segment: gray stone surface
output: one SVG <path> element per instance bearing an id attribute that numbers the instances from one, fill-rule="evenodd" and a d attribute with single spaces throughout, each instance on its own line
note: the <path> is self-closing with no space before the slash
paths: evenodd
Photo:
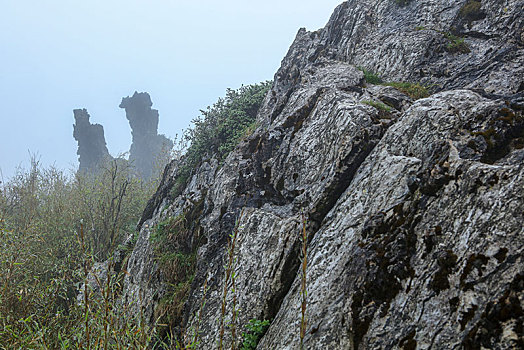
<path id="1" fill-rule="evenodd" d="M 470 133 L 491 122 L 495 123 L 504 103 L 485 99 L 470 91 L 458 90 L 441 93 L 415 103 L 385 135 L 357 172 L 351 184 L 328 215 L 309 247 L 308 292 L 308 332 L 305 342 L 312 348 L 401 348 L 411 342 L 419 348 L 449 349 L 478 345 L 484 339 L 488 345 L 498 344 L 502 348 L 511 348 L 522 334 L 517 325 L 521 317 L 522 299 L 508 297 L 513 292 L 522 297 L 523 256 L 524 242 L 522 225 L 523 219 L 524 174 L 521 161 L 503 165 L 485 163 L 461 158 L 459 150 L 473 138 Z M 296 348 L 299 334 L 299 280 L 296 279 L 269 331 L 261 343 L 261 348 Z M 501 300 L 509 304 L 505 314 L 499 310 L 490 315 L 485 313 Z"/>
<path id="2" fill-rule="evenodd" d="M 199 249 L 197 268 L 178 331 L 200 329 L 200 349 L 214 349 L 217 345 L 228 240 L 242 209 L 235 252 L 235 293 L 228 293 L 226 317 L 230 320 L 234 294 L 237 302 L 237 327 L 241 332 L 251 318 L 273 320 L 258 349 L 299 349 L 300 336 L 300 231 L 304 213 L 309 236 L 307 280 L 308 299 L 305 349 L 436 349 L 519 348 L 523 345 L 524 295 L 523 233 L 524 211 L 524 154 L 522 1 L 483 1 L 475 12 L 465 12 L 466 1 L 408 1 L 402 6 L 395 1 L 380 0 L 367 2 L 347 1 L 337 8 L 326 27 L 316 32 L 299 31 L 257 116 L 258 130 L 241 142 L 220 166 L 214 159 L 199 165 L 183 191 L 173 193 L 180 167 L 175 161 L 165 168 L 162 183 L 143 214 L 139 239 L 129 260 L 123 298 L 130 304 L 133 295 L 151 322 L 165 289 L 149 243 L 150 229 L 163 219 L 184 213 L 192 215 L 194 237 L 204 234 L 206 239 Z M 431 84 L 432 96 L 415 101 L 392 87 L 367 84 L 357 65 L 378 72 L 384 79 Z M 448 33 L 463 37 L 470 52 L 462 54 L 449 47 Z M 202 317 L 197 317 L 207 280 L 207 292 Z M 389 112 L 377 108 L 369 102 L 389 104 Z M 226 330 L 226 347 L 231 343 L 230 331 Z"/>

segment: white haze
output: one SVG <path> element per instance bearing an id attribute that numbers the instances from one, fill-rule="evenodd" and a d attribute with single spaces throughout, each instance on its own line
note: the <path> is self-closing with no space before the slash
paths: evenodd
<path id="1" fill-rule="evenodd" d="M 73 108 L 87 108 L 91 116 L 91 122 L 103 124 L 109 150 L 114 155 L 128 150 L 131 140 L 130 129 L 123 110 L 117 108 L 123 96 L 132 95 L 135 90 L 150 92 L 154 107 L 160 111 L 159 132 L 172 137 L 188 126 L 199 110 L 211 104 L 229 88 L 271 79 L 300 27 L 315 30 L 324 26 L 336 6 L 341 0 L 302 0 L 228 1 L 92 0 L 88 1 L 52 0 L 0 0 L 0 43 L 2 50 L 0 57 L 0 166 L 4 179 L 12 176 L 17 165 L 28 163 L 28 151 L 38 153 L 45 165 L 54 164 L 61 168 L 77 168 L 76 143 L 72 136 Z"/>

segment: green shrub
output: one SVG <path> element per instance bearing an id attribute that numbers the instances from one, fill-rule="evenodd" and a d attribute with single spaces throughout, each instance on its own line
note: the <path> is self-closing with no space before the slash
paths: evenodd
<path id="1" fill-rule="evenodd" d="M 451 53 L 461 53 L 465 54 L 470 52 L 470 50 L 467 44 L 465 43 L 464 38 L 459 37 L 452 34 L 452 33 L 447 32 L 444 35 L 448 41 L 447 45 L 446 43 L 446 50 Z"/>
<path id="2" fill-rule="evenodd" d="M 159 270 L 162 275 L 167 287 L 159 305 L 155 310 L 155 318 L 161 324 L 168 325 L 160 333 L 160 338 L 169 338 L 168 332 L 181 324 L 184 305 L 189 295 L 191 284 L 194 278 L 197 264 L 197 251 L 204 241 L 198 230 L 199 220 L 203 206 L 203 201 L 195 202 L 193 207 L 186 212 L 175 217 L 170 217 L 158 223 L 151 232 L 150 239 L 151 244 Z"/>
<path id="3" fill-rule="evenodd" d="M 393 87 L 406 94 L 414 99 L 418 99 L 430 96 L 427 88 L 418 83 L 400 82 L 386 82 L 377 74 L 371 71 L 366 70 L 362 67 L 356 67 L 364 73 L 364 77 L 366 82 L 372 84 L 378 85 L 379 84 Z M 363 103 L 365 103 L 374 107 L 382 110 L 389 111 L 389 107 L 382 104 L 378 104 L 372 101 L 368 101 Z M 425 28 L 420 27 L 419 31 Z"/>
<path id="4" fill-rule="evenodd" d="M 243 341 L 241 350 L 252 350 L 256 349 L 258 343 L 267 330 L 270 324 L 270 321 L 266 320 L 261 321 L 256 319 L 251 319 L 246 326 L 248 332 L 243 332 L 242 335 Z"/>
<path id="5" fill-rule="evenodd" d="M 237 90 L 227 89 L 225 98 L 221 98 L 214 104 L 200 111 L 201 115 L 192 121 L 194 126 L 186 131 L 183 136 L 183 142 L 190 144 L 181 160 L 181 165 L 175 178 L 175 182 L 170 191 L 170 196 L 174 198 L 181 194 L 193 172 L 205 158 L 215 157 L 221 162 L 233 150 L 240 141 L 254 131 L 256 116 L 265 96 L 272 85 L 271 80 L 257 84 L 243 86 Z"/>
<path id="6" fill-rule="evenodd" d="M 187 163 L 188 167 L 194 167 L 207 156 L 215 155 L 220 160 L 224 159 L 235 147 L 245 134 L 246 130 L 253 127 L 258 111 L 267 92 L 272 84 L 271 80 L 257 84 L 243 86 L 237 90 L 227 89 L 225 97 L 218 100 L 213 106 L 209 106 L 206 110 L 201 110 L 201 116 L 193 120 L 194 128 L 187 131 L 185 135 L 185 139 L 190 142 L 190 146 L 186 153 Z"/>
<path id="7" fill-rule="evenodd" d="M 371 71 L 367 70 L 362 67 L 356 67 L 364 73 L 364 77 L 366 82 L 372 84 L 378 84 L 382 83 L 382 80 L 378 75 Z"/>

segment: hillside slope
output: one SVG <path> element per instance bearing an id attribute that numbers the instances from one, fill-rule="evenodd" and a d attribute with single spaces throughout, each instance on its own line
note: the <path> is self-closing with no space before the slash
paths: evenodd
<path id="1" fill-rule="evenodd" d="M 378 0 L 365 2 L 349 0 L 337 8 L 325 28 L 315 32 L 300 31 L 275 76 L 274 83 L 257 115 L 257 130 L 238 145 L 222 164 L 212 158 L 199 165 L 183 190 L 174 192 L 180 172 L 180 163 L 169 164 L 157 194 L 150 200 L 140 224 L 140 234 L 128 263 L 123 298 L 152 323 L 169 312 L 176 312 L 178 329 L 200 329 L 200 349 L 212 349 L 217 345 L 228 249 L 226 245 L 239 217 L 238 235 L 234 253 L 237 329 L 241 331 L 251 318 L 273 320 L 258 349 L 298 349 L 300 338 L 301 227 L 305 222 L 309 233 L 307 283 L 308 296 L 305 347 L 309 349 L 427 348 L 507 348 L 523 346 L 524 294 L 524 209 L 524 63 L 524 1 L 452 1 L 434 0 L 406 1 Z M 179 230 L 171 237 L 180 254 L 196 251 L 196 263 L 187 296 L 175 309 L 162 309 L 170 291 L 165 270 L 160 269 L 153 244 L 159 226 L 169 224 Z M 428 86 L 432 96 L 416 100 L 391 86 L 370 84 L 359 67 L 378 73 L 385 82 L 409 82 Z M 231 314 L 233 298 L 232 288 L 228 288 L 228 319 Z M 198 318 L 205 287 L 205 304 Z M 226 329 L 226 344 L 232 340 Z"/>

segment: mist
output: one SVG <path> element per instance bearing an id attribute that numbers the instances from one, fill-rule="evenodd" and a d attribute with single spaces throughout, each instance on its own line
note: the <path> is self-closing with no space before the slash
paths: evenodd
<path id="1" fill-rule="evenodd" d="M 73 109 L 87 109 L 93 123 L 103 124 L 109 152 L 113 157 L 130 149 L 131 132 L 124 110 L 118 107 L 121 100 L 137 91 L 150 93 L 154 109 L 160 113 L 158 132 L 172 138 L 190 125 L 190 121 L 203 109 L 225 93 L 225 89 L 272 79 L 299 27 L 315 30 L 323 26 L 340 0 L 326 1 L 266 1 L 262 3 L 250 3 L 239 1 L 201 1 L 195 2 L 165 1 L 104 1 L 74 2 L 52 0 L 44 2 L 13 1 L 4 3 L 0 15 L 0 42 L 4 51 L 0 59 L 0 94 L 2 101 L 0 140 L 0 170 L 5 181 L 12 175 L 19 164 L 27 165 L 29 161 L 28 151 L 37 154 L 43 164 L 72 169 L 78 168 L 77 145 L 73 137 Z"/>

